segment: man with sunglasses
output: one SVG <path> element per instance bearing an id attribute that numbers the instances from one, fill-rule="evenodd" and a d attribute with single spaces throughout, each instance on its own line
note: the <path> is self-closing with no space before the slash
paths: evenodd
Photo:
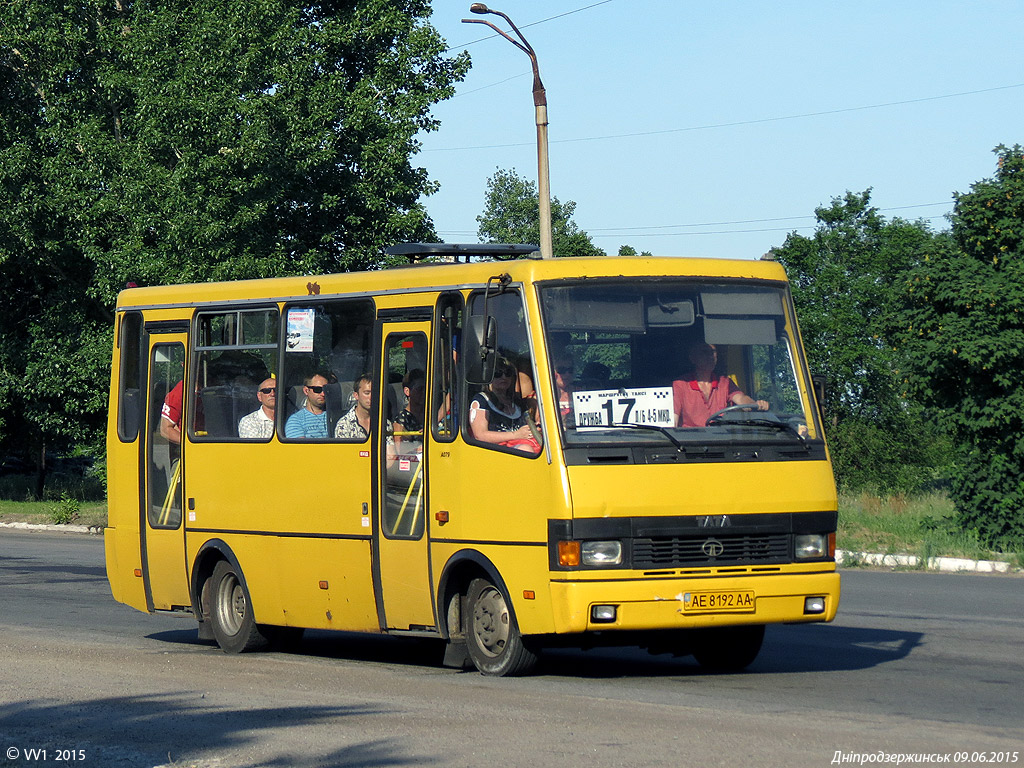
<path id="1" fill-rule="evenodd" d="M 305 405 L 289 417 L 285 426 L 285 438 L 329 438 L 326 408 L 326 388 L 329 382 L 325 376 L 319 374 L 315 374 L 305 378 L 303 389 L 305 400 Z"/>
<path id="2" fill-rule="evenodd" d="M 238 423 L 238 434 L 240 438 L 251 439 L 268 439 L 274 435 L 274 422 L 276 406 L 276 379 L 267 377 L 259 386 L 256 396 L 261 405 L 259 409 L 243 417 Z"/>

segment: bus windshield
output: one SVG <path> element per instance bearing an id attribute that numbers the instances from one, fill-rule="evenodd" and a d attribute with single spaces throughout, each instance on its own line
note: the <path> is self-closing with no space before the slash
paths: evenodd
<path id="1" fill-rule="evenodd" d="M 746 282 L 643 281 L 617 280 L 543 284 L 540 295 L 553 389 L 558 399 L 563 438 L 567 446 L 663 441 L 682 448 L 690 444 L 727 443 L 807 443 L 822 438 L 810 400 L 808 381 L 797 350 L 786 288 Z"/>

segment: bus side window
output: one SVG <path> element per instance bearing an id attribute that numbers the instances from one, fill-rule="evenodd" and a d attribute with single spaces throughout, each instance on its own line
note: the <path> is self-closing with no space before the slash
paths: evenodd
<path id="1" fill-rule="evenodd" d="M 241 419 L 261 407 L 255 393 L 261 382 L 271 377 L 276 366 L 279 313 L 275 308 L 267 308 L 199 313 L 193 334 L 192 403 L 189 430 L 191 437 L 198 441 L 210 440 L 217 441 L 238 439 L 238 426 Z"/>
<path id="2" fill-rule="evenodd" d="M 529 429 L 532 408 L 536 408 L 536 393 L 533 389 L 534 377 L 530 362 L 529 330 L 526 323 L 526 309 L 518 290 L 508 290 L 496 295 L 492 293 L 487 300 L 487 311 L 496 320 L 498 361 L 495 367 L 495 378 L 488 385 L 468 387 L 465 398 L 467 418 L 466 435 L 468 441 L 478 446 L 532 456 L 540 453 L 540 444 L 534 431 Z M 471 315 L 483 315 L 484 293 L 478 290 L 470 298 Z M 500 440 L 495 431 L 508 432 L 508 440 Z M 511 402 L 503 408 L 501 403 L 507 396 Z M 485 432 L 482 426 L 485 420 L 488 424 Z"/>
<path id="3" fill-rule="evenodd" d="M 118 435 L 121 442 L 131 443 L 137 439 L 140 428 L 143 402 L 142 393 L 145 388 L 145 376 L 142 325 L 142 315 L 138 312 L 128 312 L 123 317 L 120 329 L 120 391 L 118 419 Z"/>
<path id="4" fill-rule="evenodd" d="M 458 363 L 458 345 L 461 334 L 464 306 L 461 293 L 453 292 L 441 296 L 437 303 L 435 331 L 432 400 L 429 412 L 434 415 L 433 430 L 435 439 L 442 442 L 454 440 L 458 430 L 459 408 L 459 392 L 457 371 Z"/>
<path id="5" fill-rule="evenodd" d="M 284 435 L 283 426 L 290 416 L 306 405 L 303 387 L 305 379 L 315 374 L 327 379 L 324 391 L 328 440 L 352 438 L 335 438 L 336 423 L 354 406 L 353 382 L 369 369 L 373 327 L 376 314 L 372 299 L 359 298 L 342 300 L 289 304 L 285 310 L 285 330 L 284 363 L 277 415 L 279 434 Z"/>

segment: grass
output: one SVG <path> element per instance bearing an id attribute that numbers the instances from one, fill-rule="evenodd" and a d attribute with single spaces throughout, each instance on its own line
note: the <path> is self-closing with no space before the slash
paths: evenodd
<path id="1" fill-rule="evenodd" d="M 38 524 L 54 524 L 55 508 L 60 508 L 60 501 L 22 501 L 0 500 L 0 523 L 19 522 Z M 79 506 L 76 519 L 69 521 L 73 524 L 80 525 L 106 526 L 107 517 L 107 505 L 105 501 L 82 501 Z"/>
<path id="2" fill-rule="evenodd" d="M 942 556 L 982 560 L 1007 560 L 1019 567 L 1024 563 L 1024 553 L 998 553 L 987 549 L 981 545 L 975 532 L 961 530 L 956 526 L 954 505 L 944 494 L 935 492 L 909 497 L 901 495 L 882 497 L 870 493 L 840 494 L 837 548 L 854 552 L 915 555 L 923 559 Z"/>

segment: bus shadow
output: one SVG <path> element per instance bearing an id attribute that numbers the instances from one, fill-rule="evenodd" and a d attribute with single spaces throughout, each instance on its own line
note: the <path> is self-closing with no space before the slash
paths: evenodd
<path id="1" fill-rule="evenodd" d="M 307 630 L 300 641 L 283 646 L 269 647 L 266 652 L 287 654 L 317 658 L 376 662 L 412 666 L 439 667 L 444 654 L 445 642 L 437 639 L 412 638 L 366 633 L 318 630 Z M 168 630 L 149 634 L 146 638 L 160 642 L 182 646 L 204 647 L 220 651 L 215 642 L 199 640 L 197 629 Z"/>
<path id="2" fill-rule="evenodd" d="M 904 658 L 921 644 L 924 633 L 820 624 L 769 626 L 760 654 L 745 672 L 760 674 L 843 671 L 868 669 Z M 597 648 L 588 650 L 568 647 L 544 650 L 538 674 L 590 678 L 691 676 L 722 673 L 704 671 L 691 656 L 651 655 L 646 650 L 634 647 Z M 409 666 L 440 667 L 444 651 L 444 641 L 358 633 L 312 630 L 306 632 L 302 640 L 290 648 L 271 651 L 319 658 L 373 662 Z M 196 629 L 166 631 L 149 635 L 150 639 L 178 645 L 216 647 L 215 643 L 198 640 Z"/>
<path id="3" fill-rule="evenodd" d="M 769 674 L 850 671 L 868 669 L 904 658 L 921 644 L 924 633 L 817 624 L 768 626 L 760 654 L 744 672 L 748 674 Z M 673 657 L 670 653 L 653 656 L 638 648 L 606 648 L 587 651 L 564 649 L 546 652 L 541 671 L 550 674 L 594 678 L 649 676 L 653 677 L 719 675 L 724 673 L 705 670 L 690 656 Z"/>

